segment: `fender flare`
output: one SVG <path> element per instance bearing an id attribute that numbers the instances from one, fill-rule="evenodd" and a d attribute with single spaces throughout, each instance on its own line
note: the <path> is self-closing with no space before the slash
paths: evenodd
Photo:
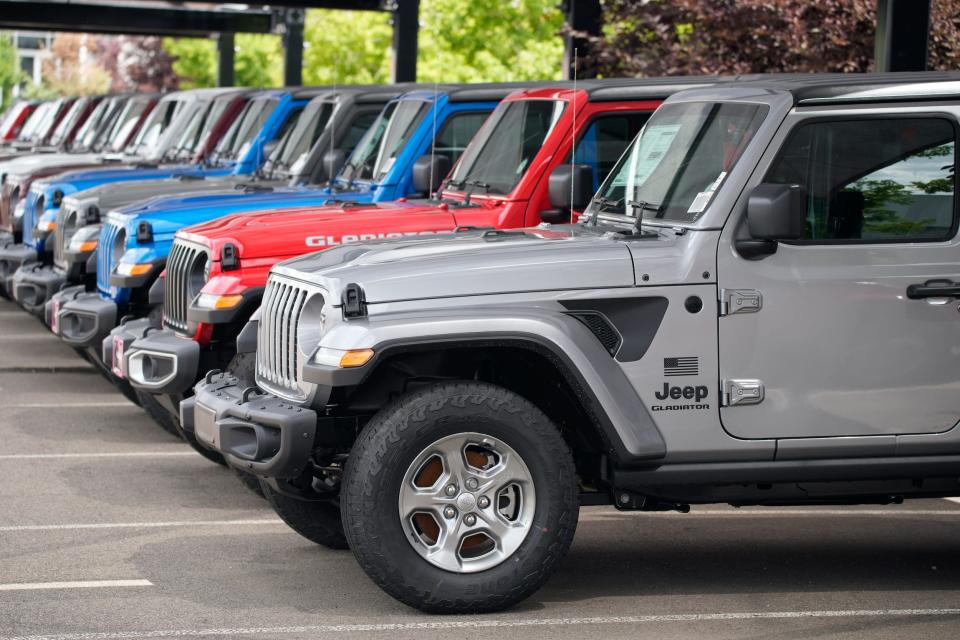
<path id="1" fill-rule="evenodd" d="M 303 365 L 303 381 L 326 387 L 361 385 L 383 360 L 403 352 L 460 346 L 479 348 L 487 346 L 506 346 L 530 350 L 548 358 L 574 391 L 579 402 L 604 439 L 609 454 L 620 466 L 663 458 L 666 454 L 666 444 L 650 413 L 621 367 L 584 324 L 572 316 L 543 309 L 501 309 L 472 310 L 462 315 L 455 312 L 436 318 L 413 314 L 406 315 L 400 323 L 397 317 L 372 320 L 365 328 L 348 322 L 337 327 L 321 341 L 327 347 L 341 326 L 351 339 L 349 348 L 372 348 L 375 356 L 363 367 L 345 369 L 308 362 Z M 463 332 L 456 328 L 463 323 L 469 323 L 472 330 Z"/>

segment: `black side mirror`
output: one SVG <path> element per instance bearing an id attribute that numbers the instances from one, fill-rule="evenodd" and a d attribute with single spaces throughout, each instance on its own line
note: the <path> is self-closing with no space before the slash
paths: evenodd
<path id="1" fill-rule="evenodd" d="M 317 181 L 330 180 L 337 176 L 345 163 L 346 159 L 346 152 L 342 149 L 334 149 L 323 154 L 322 165 L 324 175 Z"/>
<path id="2" fill-rule="evenodd" d="M 764 183 L 755 187 L 748 198 L 747 207 L 747 227 L 750 238 L 737 240 L 736 247 L 739 253 L 748 259 L 752 259 L 775 253 L 778 241 L 796 240 L 803 237 L 807 200 L 807 190 L 798 184 L 782 184 Z"/>
<path id="3" fill-rule="evenodd" d="M 571 210 L 581 212 L 588 206 L 593 194 L 593 168 L 589 165 L 581 164 L 571 165 L 565 164 L 555 168 L 549 177 L 548 184 L 548 194 L 551 207 L 567 212 Z"/>
<path id="4" fill-rule="evenodd" d="M 418 193 L 428 195 L 439 188 L 440 184 L 450 171 L 451 167 L 451 161 L 447 156 L 438 154 L 428 154 L 416 159 L 412 169 L 412 182 L 413 190 Z"/>
<path id="5" fill-rule="evenodd" d="M 263 144 L 262 149 L 262 159 L 266 160 L 270 158 L 275 150 L 278 148 L 280 141 L 275 139 L 267 142 Z"/>

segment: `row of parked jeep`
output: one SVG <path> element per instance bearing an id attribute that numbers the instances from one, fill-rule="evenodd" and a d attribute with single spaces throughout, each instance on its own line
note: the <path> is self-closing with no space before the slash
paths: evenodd
<path id="1" fill-rule="evenodd" d="M 541 587 L 572 543 L 580 505 L 611 504 L 621 510 L 688 510 L 690 505 L 896 504 L 907 498 L 960 495 L 960 250 L 956 174 L 960 108 L 960 73 L 598 80 L 567 83 L 194 90 L 157 96 L 117 95 L 14 106 L 3 122 L 0 289 L 98 368 L 160 425 L 260 494 L 295 531 L 322 546 L 351 549 L 372 580 L 400 601 L 429 612 L 483 612 L 509 607 Z"/>

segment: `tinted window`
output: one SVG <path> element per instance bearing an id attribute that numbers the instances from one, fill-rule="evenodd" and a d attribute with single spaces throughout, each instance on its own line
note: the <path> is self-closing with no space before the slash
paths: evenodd
<path id="1" fill-rule="evenodd" d="M 433 149 L 434 153 L 448 157 L 451 162 L 451 166 L 459 159 L 469 142 L 489 115 L 488 111 L 455 114 L 448 119 L 435 139 Z"/>
<path id="2" fill-rule="evenodd" d="M 356 146 L 338 178 L 345 180 L 379 180 L 385 176 L 393 166 L 397 156 L 412 136 L 425 116 L 429 107 L 428 103 L 418 100 L 402 100 L 388 103 L 372 125 L 365 133 Z"/>
<path id="3" fill-rule="evenodd" d="M 564 110 L 565 103 L 551 100 L 524 100 L 502 103 L 489 117 L 463 155 L 462 161 L 455 169 L 447 186 L 451 188 L 464 188 L 469 183 L 483 187 L 487 193 L 509 194 L 520 180 Z"/>
<path id="4" fill-rule="evenodd" d="M 650 117 L 650 113 L 618 113 L 596 117 L 576 141 L 573 163 L 590 165 L 593 169 L 594 183 L 594 192 L 612 170 L 630 143 Z M 569 154 L 564 162 L 570 162 Z"/>
<path id="5" fill-rule="evenodd" d="M 932 240 L 949 238 L 953 227 L 955 188 L 955 133 L 950 121 L 936 118 L 902 118 L 813 122 L 801 126 L 793 132 L 777 162 L 768 175 L 767 182 L 801 184 L 808 190 L 807 213 L 804 238 L 811 241 L 835 240 L 858 241 Z"/>
<path id="6" fill-rule="evenodd" d="M 372 126 L 379 115 L 375 112 L 368 112 L 357 116 L 352 123 L 340 143 L 340 147 L 349 153 L 355 148 L 359 141 L 363 136 Z"/>

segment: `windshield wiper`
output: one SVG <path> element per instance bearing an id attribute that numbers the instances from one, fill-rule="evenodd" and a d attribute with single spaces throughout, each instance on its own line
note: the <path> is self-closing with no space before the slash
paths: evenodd
<path id="1" fill-rule="evenodd" d="M 480 180 L 469 180 L 471 181 L 464 180 L 461 185 L 468 187 L 483 188 L 485 193 L 489 193 L 491 186 L 487 183 Z M 466 189 L 464 196 L 464 205 L 469 206 L 474 189 Z"/>
<path id="2" fill-rule="evenodd" d="M 643 233 L 641 228 L 644 221 L 643 215 L 643 211 L 651 211 L 658 213 L 662 210 L 662 205 L 640 201 L 627 200 L 626 205 L 638 210 L 634 224 L 634 228 L 637 233 Z"/>

